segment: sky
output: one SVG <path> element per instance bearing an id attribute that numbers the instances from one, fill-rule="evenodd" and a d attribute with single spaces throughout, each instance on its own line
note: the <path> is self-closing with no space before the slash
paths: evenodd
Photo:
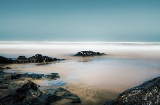
<path id="1" fill-rule="evenodd" d="M 127 42 L 160 42 L 160 0 L 0 0 L 0 41 L 104 41 L 111 42 L 109 41 L 122 42 L 120 41 Z"/>

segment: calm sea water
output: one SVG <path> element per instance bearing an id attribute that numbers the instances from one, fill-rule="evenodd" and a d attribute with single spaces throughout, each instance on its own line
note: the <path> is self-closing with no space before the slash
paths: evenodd
<path id="1" fill-rule="evenodd" d="M 46 73 L 56 72 L 60 74 L 61 78 L 57 80 L 47 81 L 49 80 L 34 80 L 34 82 L 40 84 L 42 89 L 54 89 L 60 86 L 65 88 L 78 95 L 82 100 L 82 104 L 102 104 L 107 100 L 116 98 L 118 94 L 128 89 L 138 85 L 150 79 L 160 76 L 160 43 L 123 43 L 99 43 L 101 42 L 95 43 L 84 43 L 80 42 L 72 43 L 63 42 L 59 43 L 51 42 L 0 42 L 0 55 L 7 57 L 17 58 L 20 55 L 24 55 L 28 57 L 34 55 L 38 53 L 46 55 L 53 57 L 64 58 L 67 60 L 60 62 L 54 62 L 43 65 L 38 64 L 34 63 L 28 64 L 17 64 L 5 65 L 13 68 L 7 72 L 18 72 L 37 73 L 41 73 L 48 74 Z M 74 57 L 73 55 L 77 53 L 77 52 L 82 50 L 90 50 L 102 52 L 106 53 L 107 55 L 99 57 Z M 64 104 L 62 101 L 56 104 Z"/>

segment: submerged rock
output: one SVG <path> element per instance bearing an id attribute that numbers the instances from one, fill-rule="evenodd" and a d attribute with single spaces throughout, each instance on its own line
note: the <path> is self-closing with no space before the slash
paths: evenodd
<path id="1" fill-rule="evenodd" d="M 11 67 L 7 67 L 4 69 L 13 69 Z"/>
<path id="2" fill-rule="evenodd" d="M 69 91 L 65 89 L 60 87 L 61 88 L 56 89 L 53 94 L 53 95 L 48 97 L 45 101 L 45 103 L 46 105 L 50 105 L 50 104 L 63 99 L 67 99 L 71 100 L 71 103 L 81 103 L 81 101 L 79 97 L 77 95 L 73 94 Z"/>
<path id="3" fill-rule="evenodd" d="M 43 78 L 50 79 L 56 79 L 60 78 L 60 77 L 58 73 L 53 73 L 45 75 L 43 74 L 27 74 L 29 73 L 21 74 L 14 73 L 12 74 L 11 75 L 11 79 L 18 79 L 22 77 L 35 79 L 39 79 Z"/>
<path id="4" fill-rule="evenodd" d="M 43 77 L 50 79 L 55 79 L 60 78 L 60 77 L 58 73 L 53 73 L 46 75 Z"/>
<path id="5" fill-rule="evenodd" d="M 143 84 L 138 86 L 125 91 L 119 95 L 115 101 L 110 101 L 105 104 L 106 105 L 160 105 L 160 77 L 156 77 L 158 78 L 155 78 L 151 80 L 144 83 Z"/>
<path id="6" fill-rule="evenodd" d="M 78 52 L 75 56 L 85 56 L 83 57 L 88 56 L 98 56 L 107 55 L 104 53 L 97 52 L 89 51 L 82 51 Z"/>
<path id="7" fill-rule="evenodd" d="M 59 88 L 55 90 L 53 94 L 49 94 L 44 92 L 45 91 L 41 91 L 38 87 L 40 86 L 36 84 L 31 81 L 28 81 L 25 83 L 17 89 L 16 88 L 15 92 L 9 92 L 10 94 L 3 95 L 3 97 L 0 97 L 0 105 L 49 105 L 55 102 L 59 101 L 63 99 L 66 99 L 71 100 L 71 103 L 79 103 L 81 102 L 79 97 L 77 95 L 73 94 L 67 90 L 62 88 Z"/>

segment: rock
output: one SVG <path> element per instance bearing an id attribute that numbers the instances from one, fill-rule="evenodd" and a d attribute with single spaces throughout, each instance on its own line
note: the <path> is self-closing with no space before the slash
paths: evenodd
<path id="1" fill-rule="evenodd" d="M 77 95 L 73 94 L 69 91 L 63 88 L 59 88 L 55 90 L 53 94 L 47 93 L 46 93 L 43 91 L 39 90 L 39 85 L 36 84 L 29 80 L 30 81 L 25 82 L 23 85 L 19 84 L 18 85 L 16 89 L 15 88 L 15 92 L 9 92 L 8 90 L 8 93 L 4 94 L 0 94 L 0 105 L 49 105 L 55 102 L 62 100 L 62 99 L 66 99 L 71 100 L 71 103 L 79 103 L 81 102 L 79 97 Z M 15 84 L 11 84 L 14 85 L 18 83 L 13 83 Z M 4 93 L 4 91 L 2 92 Z"/>
<path id="2" fill-rule="evenodd" d="M 75 56 L 84 56 L 82 57 L 89 56 L 99 56 L 106 55 L 106 54 L 98 52 L 88 51 L 82 51 L 78 52 Z"/>
<path id="3" fill-rule="evenodd" d="M 50 105 L 50 104 L 63 99 L 67 99 L 71 100 L 71 103 L 81 103 L 81 101 L 79 97 L 77 95 L 73 94 L 69 91 L 65 89 L 60 87 L 61 88 L 56 89 L 53 94 L 53 95 L 48 97 L 45 101 L 45 105 Z"/>
<path id="4" fill-rule="evenodd" d="M 11 69 L 13 68 L 7 67 L 4 69 Z"/>
<path id="5" fill-rule="evenodd" d="M 45 75 L 45 78 L 51 79 L 55 79 L 60 78 L 59 74 L 57 73 L 52 73 L 48 75 Z"/>
<path id="6" fill-rule="evenodd" d="M 38 98 L 42 93 L 38 88 L 39 86 L 31 81 L 28 81 L 28 83 L 24 85 L 20 88 L 16 90 L 16 94 L 14 96 L 15 101 L 19 103 L 20 102 L 22 102 L 28 100 L 28 101 L 34 99 Z"/>
<path id="7" fill-rule="evenodd" d="M 31 81 L 28 81 L 28 82 L 18 89 L 16 90 L 15 94 L 11 94 L 4 97 L 0 99 L 0 105 L 15 105 L 19 104 L 24 105 L 36 105 L 37 102 L 38 104 L 38 97 L 40 97 L 42 93 L 38 88 L 39 86 Z"/>
<path id="8" fill-rule="evenodd" d="M 17 63 L 27 63 L 28 61 L 28 59 L 24 56 L 19 56 L 16 60 Z"/>
<path id="9" fill-rule="evenodd" d="M 133 88 L 127 90 L 122 93 L 118 96 L 116 100 L 111 103 L 109 103 L 109 102 L 104 105 L 160 105 L 160 77 L 156 77 L 158 78 L 155 78 L 151 80 L 144 83 L 143 84 Z"/>
<path id="10" fill-rule="evenodd" d="M 2 56 L 0 56 L 0 64 L 4 64 L 13 63 L 14 61 L 10 58 L 6 58 Z"/>
<path id="11" fill-rule="evenodd" d="M 27 78 L 38 79 L 46 78 L 47 79 L 56 79 L 60 78 L 59 74 L 57 73 L 52 73 L 47 75 L 41 74 L 33 74 L 35 73 L 31 74 L 25 73 L 26 74 L 22 74 L 12 73 L 14 74 L 10 74 L 11 76 L 12 81 L 14 79 L 18 79 L 23 77 Z"/>
<path id="12" fill-rule="evenodd" d="M 0 64 L 16 63 L 36 63 L 45 62 L 60 61 L 65 59 L 52 58 L 47 56 L 43 56 L 40 54 L 35 54 L 37 55 L 27 58 L 24 56 L 20 56 L 15 60 L 14 60 L 11 58 L 6 58 L 2 56 L 0 56 Z M 0 69 L 2 69 L 1 67 Z"/>
<path id="13" fill-rule="evenodd" d="M 28 58 L 28 62 L 33 63 L 46 62 L 57 61 L 57 58 L 52 58 L 47 56 L 43 56 L 40 54 L 36 54 L 36 55 Z"/>

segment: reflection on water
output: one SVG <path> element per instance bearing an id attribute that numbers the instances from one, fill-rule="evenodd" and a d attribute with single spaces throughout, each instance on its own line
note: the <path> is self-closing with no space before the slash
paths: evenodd
<path id="1" fill-rule="evenodd" d="M 61 63 L 52 64 L 54 63 L 52 63 L 48 65 L 42 65 L 40 66 L 36 64 L 20 64 L 6 65 L 12 67 L 13 67 L 13 69 L 7 71 L 13 71 L 17 66 L 23 68 L 19 68 L 19 71 L 24 72 L 44 73 L 45 74 L 53 72 L 59 73 L 59 74 L 61 78 L 57 80 L 48 81 L 46 80 L 36 80 L 34 81 L 43 87 L 41 88 L 50 89 L 54 89 L 57 87 L 61 86 L 66 88 L 70 91 L 80 96 L 85 103 L 83 104 L 98 104 L 109 99 L 117 98 L 116 97 L 117 95 L 127 89 L 138 85 L 148 80 L 158 76 L 160 75 L 160 71 L 158 71 L 160 68 L 160 60 L 155 59 L 148 59 L 126 58 L 113 58 L 101 57 L 99 58 L 84 58 L 88 60 L 86 61 L 88 62 L 79 62 L 72 60 L 65 61 Z M 24 66 L 26 66 L 29 68 L 24 68 Z"/>
<path id="2" fill-rule="evenodd" d="M 47 66 L 53 63 L 39 63 L 35 65 L 40 66 L 45 66 L 46 65 Z"/>
<path id="3" fill-rule="evenodd" d="M 46 81 L 41 85 L 44 86 L 63 86 L 67 84 L 68 83 L 60 79 L 56 79 L 58 80 L 52 80 Z"/>

